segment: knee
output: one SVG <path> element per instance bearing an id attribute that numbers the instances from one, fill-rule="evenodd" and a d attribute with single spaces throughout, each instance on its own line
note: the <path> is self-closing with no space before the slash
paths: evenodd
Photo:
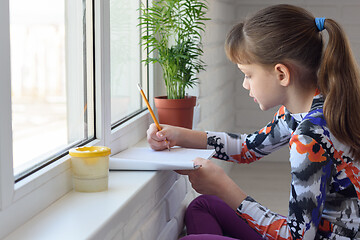
<path id="1" fill-rule="evenodd" d="M 184 237 L 183 237 L 180 239 L 178 240 L 207 240 L 212 239 L 213 236 L 206 234 L 190 234 L 192 235 L 188 235 Z"/>
<path id="2" fill-rule="evenodd" d="M 209 195 L 200 195 L 191 202 L 188 207 L 188 210 L 196 209 L 200 209 L 209 208 L 209 206 L 211 206 L 213 201 L 219 199 L 215 196 Z"/>
<path id="3" fill-rule="evenodd" d="M 190 236 L 192 235 L 188 235 L 188 236 L 183 237 L 180 239 L 178 240 L 190 240 L 194 239 Z"/>
<path id="4" fill-rule="evenodd" d="M 201 195 L 196 198 L 192 200 L 192 201 L 188 206 L 185 213 L 185 224 L 188 220 L 191 221 L 192 217 L 190 216 L 193 216 L 199 213 L 208 212 L 209 206 L 208 200 L 209 196 L 210 195 Z"/>

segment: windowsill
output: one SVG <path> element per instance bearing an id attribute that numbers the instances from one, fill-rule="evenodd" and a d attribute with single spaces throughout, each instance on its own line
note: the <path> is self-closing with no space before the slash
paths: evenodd
<path id="1" fill-rule="evenodd" d="M 109 187 L 108 191 L 96 193 L 82 193 L 71 191 L 28 222 L 4 239 L 24 239 L 28 238 L 37 239 L 51 239 L 55 236 L 60 239 L 90 239 L 95 235 L 97 235 L 98 229 L 108 222 L 118 211 L 123 217 L 127 210 L 122 206 L 133 205 L 129 209 L 136 207 L 132 204 L 132 199 L 156 175 L 156 172 L 140 172 L 120 171 L 118 172 L 110 172 L 109 177 Z M 112 230 L 110 225 L 108 230 Z M 118 224 L 125 224 L 119 222 Z"/>
<path id="2" fill-rule="evenodd" d="M 179 176 L 172 171 L 110 171 L 109 176 L 109 187 L 108 191 L 93 193 L 84 193 L 71 191 L 55 202 L 5 238 L 6 240 L 13 239 L 98 239 L 110 239 L 119 234 L 132 216 L 147 209 L 151 210 L 158 200 L 163 197 L 163 191 L 159 187 L 163 185 L 170 179 L 179 179 Z M 143 146 L 146 140 L 142 140 L 136 146 Z M 154 196 L 151 201 L 149 196 Z"/>

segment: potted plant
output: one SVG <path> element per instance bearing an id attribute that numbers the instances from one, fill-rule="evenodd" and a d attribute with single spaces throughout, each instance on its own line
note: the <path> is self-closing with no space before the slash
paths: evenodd
<path id="1" fill-rule="evenodd" d="M 204 70 L 205 64 L 201 59 L 203 53 L 201 39 L 201 35 L 204 31 L 205 25 L 204 21 L 209 20 L 205 15 L 208 9 L 205 1 L 201 0 L 158 0 L 153 2 L 152 6 L 146 7 L 143 4 L 140 8 L 141 14 L 140 18 L 143 29 L 143 34 L 141 38 L 141 43 L 148 52 L 148 56 L 145 60 L 145 64 L 157 63 L 161 66 L 167 93 L 167 96 L 155 97 L 155 105 L 158 111 L 159 119 L 160 123 L 192 128 L 193 111 L 196 101 L 196 97 L 186 95 L 186 88 L 193 87 L 198 83 L 197 72 Z M 186 116 L 189 119 L 184 122 L 181 119 Z M 177 109 L 177 104 L 179 104 L 179 112 Z M 185 110 L 188 105 L 190 106 L 188 110 Z"/>

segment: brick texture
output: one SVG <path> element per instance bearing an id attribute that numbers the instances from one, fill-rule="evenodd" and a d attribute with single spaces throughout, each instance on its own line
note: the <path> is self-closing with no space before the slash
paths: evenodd
<path id="1" fill-rule="evenodd" d="M 227 33 L 233 24 L 243 19 L 249 14 L 251 14 L 267 6 L 274 4 L 285 3 L 297 5 L 303 7 L 311 12 L 317 17 L 323 17 L 332 18 L 341 24 L 349 38 L 354 54 L 358 62 L 360 62 L 360 14 L 360 1 L 356 0 L 347 0 L 343 1 L 329 0 L 290 0 L 286 1 L 270 0 L 208 0 L 210 9 L 208 16 L 213 19 L 208 22 L 204 39 L 204 60 L 207 64 L 206 72 L 199 73 L 200 83 L 198 92 L 199 98 L 199 104 L 197 116 L 195 120 L 195 128 L 201 130 L 209 130 L 245 133 L 259 129 L 271 120 L 277 108 L 263 112 L 259 109 L 258 105 L 249 98 L 248 91 L 244 90 L 242 86 L 243 74 L 237 70 L 235 65 L 229 62 L 226 58 L 224 51 L 224 41 Z M 283 154 L 278 154 L 271 160 L 278 161 L 288 161 L 288 155 L 287 151 L 282 151 Z M 327 37 L 326 30 L 323 36 Z"/>

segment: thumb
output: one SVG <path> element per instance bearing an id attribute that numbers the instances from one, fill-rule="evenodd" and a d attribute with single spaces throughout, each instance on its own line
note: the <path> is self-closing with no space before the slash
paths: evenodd
<path id="1" fill-rule="evenodd" d="M 202 158 L 198 157 L 194 159 L 194 165 L 202 166 L 208 163 L 209 161 L 209 160 Z"/>
<path id="2" fill-rule="evenodd" d="M 164 129 L 160 131 L 159 130 L 156 134 L 158 138 L 159 137 L 161 139 L 165 140 L 167 136 L 167 131 Z"/>

